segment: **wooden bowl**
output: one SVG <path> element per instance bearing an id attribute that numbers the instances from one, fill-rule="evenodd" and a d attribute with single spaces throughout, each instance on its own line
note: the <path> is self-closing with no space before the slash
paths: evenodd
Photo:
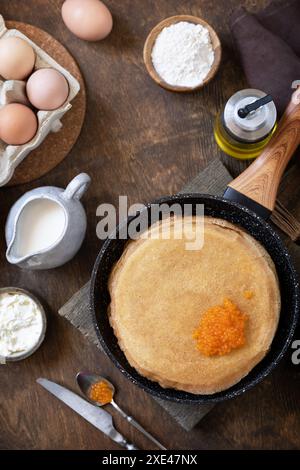
<path id="1" fill-rule="evenodd" d="M 214 29 L 205 21 L 201 18 L 189 15 L 178 15 L 167 18 L 154 27 L 147 37 L 144 47 L 143 55 L 145 64 L 148 72 L 152 79 L 160 86 L 168 90 L 176 92 L 191 92 L 202 88 L 213 79 L 217 72 L 220 65 L 222 52 L 219 38 Z M 207 28 L 209 32 L 215 56 L 214 57 L 214 61 L 211 69 L 205 79 L 200 85 L 193 87 L 174 86 L 167 83 L 161 78 L 154 67 L 151 56 L 153 47 L 157 37 L 164 28 L 182 21 L 191 22 L 189 23 L 199 24 Z"/>

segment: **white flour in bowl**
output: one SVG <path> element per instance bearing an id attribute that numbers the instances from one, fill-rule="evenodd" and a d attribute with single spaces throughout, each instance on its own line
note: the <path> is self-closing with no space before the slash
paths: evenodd
<path id="1" fill-rule="evenodd" d="M 207 28 L 201 25 L 182 21 L 164 28 L 157 37 L 152 50 L 152 61 L 155 69 L 161 78 L 169 85 L 183 87 L 194 88 L 202 84 L 212 67 L 214 60 L 214 53 L 209 32 Z"/>

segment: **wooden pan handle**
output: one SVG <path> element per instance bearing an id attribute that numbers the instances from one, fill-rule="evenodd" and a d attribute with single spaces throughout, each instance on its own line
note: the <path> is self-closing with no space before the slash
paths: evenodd
<path id="1" fill-rule="evenodd" d="M 284 171 L 293 154 L 300 143 L 300 87 L 293 94 L 290 102 L 282 118 L 274 135 L 259 157 L 240 175 L 229 184 L 228 186 L 249 199 L 259 204 L 268 210 L 273 211 L 280 181 Z"/>

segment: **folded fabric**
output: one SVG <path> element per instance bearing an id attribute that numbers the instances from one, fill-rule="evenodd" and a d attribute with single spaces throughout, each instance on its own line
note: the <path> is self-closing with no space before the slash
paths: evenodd
<path id="1" fill-rule="evenodd" d="M 251 14 L 244 9 L 240 9 L 232 16 L 231 25 L 231 30 L 235 40 L 245 74 L 250 87 L 257 88 L 273 96 L 279 115 L 283 113 L 293 91 L 292 87 L 295 81 L 300 79 L 300 31 L 299 27 L 300 21 L 300 1 L 298 0 L 278 5 L 277 1 L 257 16 Z"/>
<path id="2" fill-rule="evenodd" d="M 300 0 L 292 0 L 285 2 L 273 1 L 268 7 L 260 12 L 256 15 L 263 26 L 284 40 L 293 50 L 300 58 L 300 33 L 299 29 L 300 25 Z"/>

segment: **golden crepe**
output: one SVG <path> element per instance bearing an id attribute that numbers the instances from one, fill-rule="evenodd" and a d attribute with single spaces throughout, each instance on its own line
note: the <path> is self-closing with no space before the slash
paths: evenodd
<path id="1" fill-rule="evenodd" d="M 166 220 L 149 228 L 147 236 L 130 242 L 110 275 L 109 288 L 111 299 L 109 318 L 118 342 L 128 361 L 141 375 L 159 383 L 163 387 L 168 387 L 196 394 L 212 394 L 226 389 L 240 381 L 266 354 L 269 349 L 278 325 L 280 310 L 280 292 L 274 264 L 266 250 L 253 238 L 241 229 L 224 220 L 208 217 L 201 217 L 204 224 L 204 244 L 201 250 L 187 250 L 187 238 L 175 239 L 178 228 L 173 219 L 171 223 L 173 237 L 169 240 L 148 238 L 150 234 L 166 230 Z M 225 297 L 234 302 L 248 319 L 245 331 L 246 344 L 221 356 L 206 356 L 197 349 L 193 334 L 197 328 L 202 314 L 215 305 L 222 304 Z M 184 218 L 187 233 L 195 228 L 198 217 Z"/>

